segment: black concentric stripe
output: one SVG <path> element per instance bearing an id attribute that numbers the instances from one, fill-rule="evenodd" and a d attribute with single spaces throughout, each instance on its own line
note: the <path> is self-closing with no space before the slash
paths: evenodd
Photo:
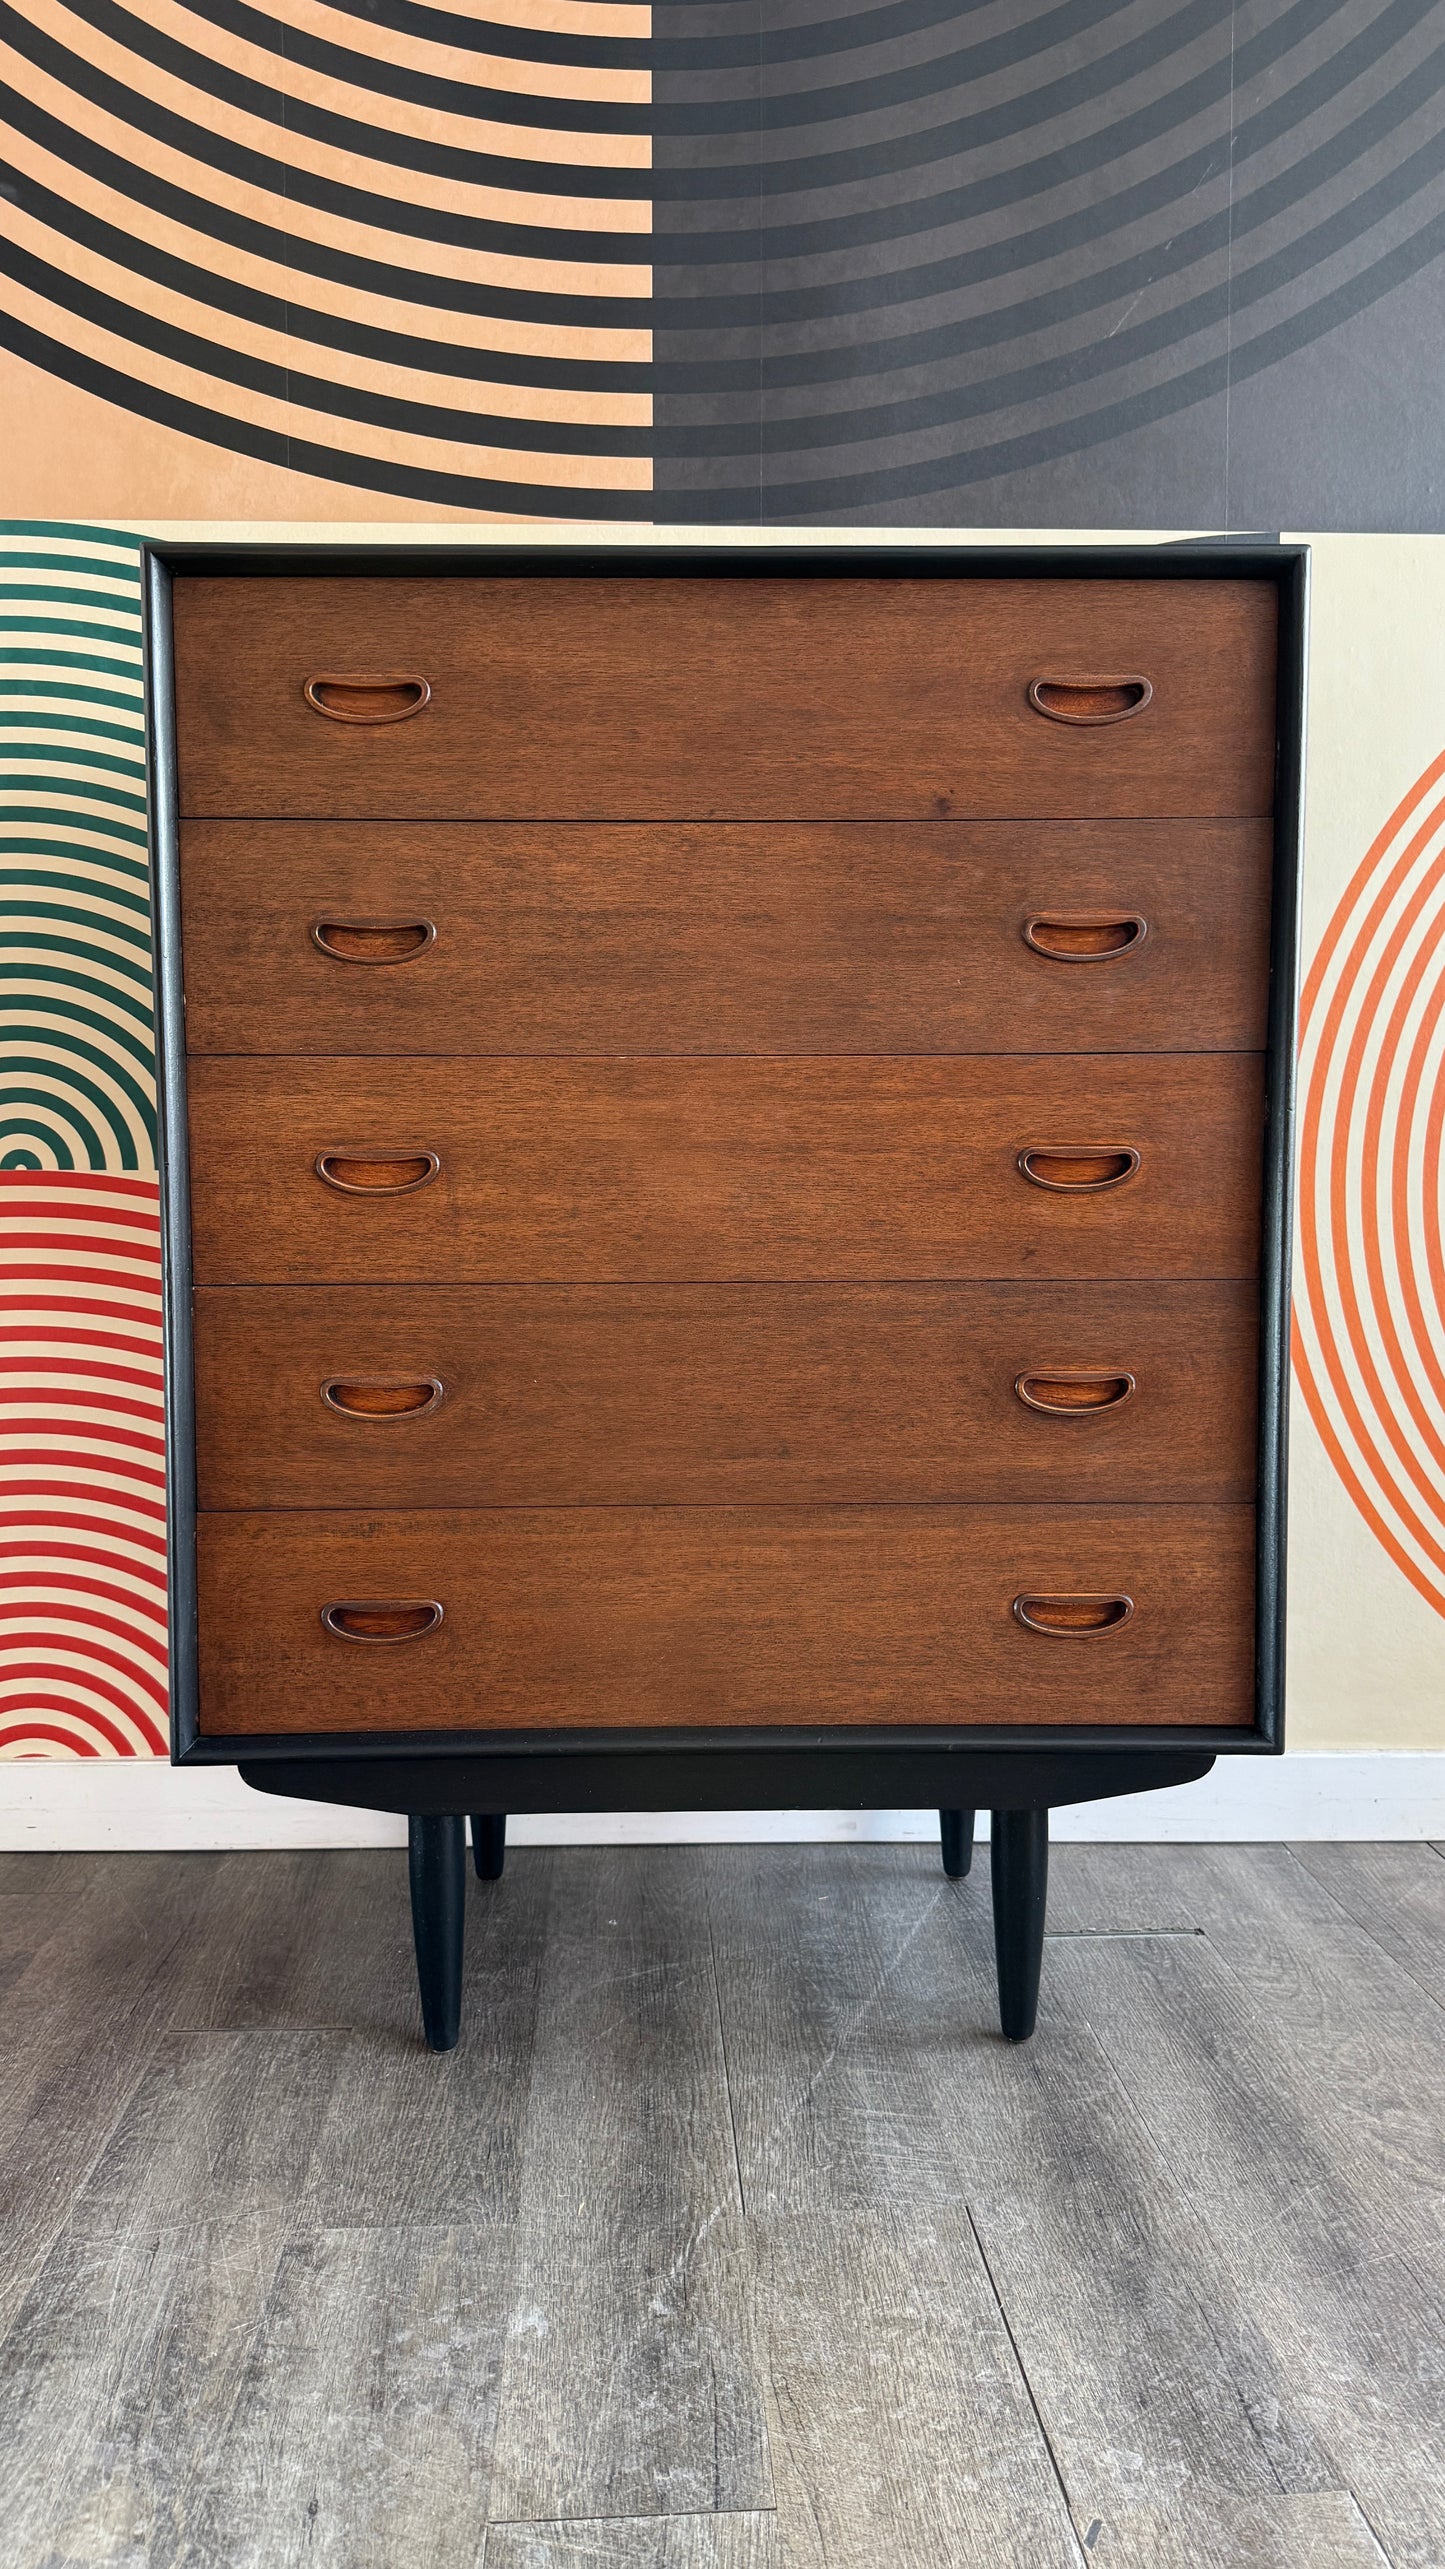
<path id="1" fill-rule="evenodd" d="M 850 510 L 964 489 L 975 483 L 1076 455 L 1187 409 L 1276 364 L 1345 323 L 1445 252 L 1444 214 L 1360 274 L 1258 336 L 1167 381 L 1094 412 L 943 457 L 790 483 L 773 483 L 744 490 L 689 494 L 689 515 L 704 523 L 751 522 L 761 514 L 771 523 L 817 516 L 834 518 Z"/>
<path id="2" fill-rule="evenodd" d="M 1366 156 L 1398 127 L 1402 109 L 1414 110 L 1445 86 L 1445 53 L 1442 47 L 1433 81 L 1423 88 L 1417 76 L 1378 101 L 1367 115 L 1290 169 L 1170 240 L 1166 257 L 1152 247 L 1127 261 L 1010 304 L 919 333 L 824 351 L 759 355 L 731 366 L 661 373 L 658 389 L 699 390 L 705 373 L 709 387 L 780 389 L 815 381 L 850 381 L 952 356 L 967 357 L 1108 307 L 1233 246 L 1236 252 L 1248 236 Z M 1257 267 L 1235 273 L 1234 284 L 1181 303 L 1085 352 L 1090 364 L 1128 363 L 1143 353 L 1189 335 L 1237 308 L 1348 246 L 1445 171 L 1445 132 L 1437 131 L 1384 175 Z M 1275 283 L 1253 283 L 1275 269 Z"/>
<path id="3" fill-rule="evenodd" d="M 1227 156 L 1227 111 L 1233 91 L 1283 60 L 1312 23 L 1311 0 L 1296 0 L 1293 8 L 1238 51 L 1232 68 L 1228 53 L 1181 84 L 1114 120 L 1001 171 L 918 196 L 783 225 L 751 226 L 744 245 L 736 225 L 715 232 L 687 230 L 685 254 L 689 264 L 736 263 L 740 253 L 766 262 L 871 246 L 983 217 L 1080 179 L 1150 144 L 1160 143 L 1210 108 L 1222 109 L 1218 151 Z M 952 162 L 1025 127 L 997 120 L 1008 111 L 987 111 L 890 142 L 720 171 L 655 171 L 652 186 L 656 202 L 705 199 L 746 209 L 762 195 L 861 185 L 902 169 L 945 159 Z M 1316 113 L 1421 23 L 1421 0 L 1393 0 L 1377 19 L 1259 116 L 1281 133 Z M 666 131 L 670 109 L 659 109 L 659 132 Z"/>
<path id="4" fill-rule="evenodd" d="M 1054 400 L 1080 385 L 1118 371 L 1230 320 L 1352 245 L 1445 171 L 1445 133 L 1436 133 L 1405 165 L 1267 258 L 1151 319 L 1076 349 L 979 381 L 924 395 L 814 415 L 670 431 L 659 449 L 671 456 L 792 453 L 958 426 L 991 412 Z"/>
<path id="5" fill-rule="evenodd" d="M 1184 269 L 1285 212 L 1378 147 L 1427 99 L 1445 87 L 1444 48 L 1389 93 L 1274 179 L 1235 199 L 1232 205 L 1113 267 L 985 313 L 884 339 L 850 340 L 831 348 L 779 351 L 658 371 L 658 390 L 750 389 L 761 365 L 768 387 L 841 380 L 967 353 L 1123 298 Z M 966 288 L 1073 251 L 1095 230 L 1104 237 L 1185 197 L 1214 172 L 1211 146 L 1174 165 L 1088 210 L 1088 215 L 1064 217 L 1011 240 L 945 258 L 886 279 L 888 304 Z M 811 306 L 796 296 L 763 293 L 747 298 L 705 297 L 705 309 L 715 327 L 745 326 L 745 317 L 768 325 L 812 316 Z M 700 301 L 664 295 L 653 305 L 660 326 L 693 327 Z M 830 290 L 836 312 L 870 308 L 879 298 L 877 280 L 867 280 L 868 306 Z M 1017 262 L 1014 253 L 1028 244 L 1034 256 Z"/>
<path id="6" fill-rule="evenodd" d="M 321 379 L 283 364 L 235 351 L 126 304 L 73 277 L 0 235 L 0 271 L 52 306 L 200 374 L 337 419 L 347 419 L 416 436 L 484 446 L 504 445 L 515 450 L 596 456 L 646 456 L 652 452 L 652 431 L 631 426 L 579 424 L 443 407 Z"/>
<path id="7" fill-rule="evenodd" d="M 296 163 L 281 161 L 178 114 L 112 78 L 19 17 L 6 0 L 0 0 L 0 38 L 66 90 L 203 167 L 214 168 L 251 186 L 375 228 L 462 248 L 495 247 L 501 235 L 523 256 L 639 260 L 638 234 L 530 227 L 486 217 L 456 215 L 319 176 Z M 377 128 L 355 124 L 337 147 L 356 155 L 467 183 L 492 185 L 515 193 L 637 200 L 651 195 L 650 173 L 549 162 L 535 163 L 406 141 Z M 291 119 L 277 113 L 271 121 L 306 128 L 302 113 Z M 279 93 L 265 93 L 279 110 L 293 105 Z M 403 157 L 414 150 L 431 156 L 420 161 Z"/>
<path id="8" fill-rule="evenodd" d="M 340 46 L 254 9 L 243 0 L 183 0 L 188 14 L 279 58 L 356 88 L 445 113 L 518 126 L 630 136 L 651 133 L 651 109 L 645 104 L 551 95 L 465 84 Z M 113 0 L 64 0 L 69 13 L 105 29 L 130 50 L 144 52 L 149 44 L 168 44 L 167 68 L 177 68 L 177 57 L 186 56 L 187 64 L 206 62 L 175 40 L 165 40 Z M 186 67 L 177 74 L 197 86 L 194 72 Z M 288 91 L 288 110 L 303 103 Z"/>
<path id="9" fill-rule="evenodd" d="M 535 31 L 463 19 L 415 0 L 329 0 L 335 14 L 457 50 L 470 50 L 494 57 L 603 68 L 650 68 L 659 72 L 703 72 L 826 58 L 924 33 L 958 21 L 960 0 L 884 0 L 884 5 L 836 18 L 812 19 L 795 28 L 761 26 L 758 33 L 735 36 L 624 38 Z M 1068 0 L 1033 24 L 1051 29 L 1044 42 L 1063 41 L 1128 5 L 1130 0 Z M 981 63 L 970 76 L 983 77 L 989 66 Z"/>
<path id="10" fill-rule="evenodd" d="M 816 90 L 765 93 L 757 100 L 739 98 L 671 103 L 667 130 L 682 135 L 738 130 L 750 114 L 760 134 L 796 137 L 814 126 L 878 114 L 893 108 L 967 94 L 986 74 L 974 57 L 999 54 L 988 70 L 1028 64 L 1054 52 L 1057 39 L 1034 40 L 1035 21 L 989 43 L 903 66 L 836 78 Z M 1028 89 L 971 120 L 992 139 L 1041 124 L 1097 96 L 1123 87 L 1214 32 L 1224 36 L 1223 57 L 1228 77 L 1230 9 L 1219 0 L 1183 0 L 1171 13 L 1093 61 L 1052 75 L 1038 88 Z M 1113 11 L 1070 11 L 1073 35 L 1089 32 Z M 1318 0 L 1297 0 L 1297 7 L 1319 14 Z M 845 36 L 839 50 L 851 64 L 853 47 Z M 1329 0 L 1333 7 L 1347 6 L 1349 0 Z M 794 177 L 794 187 L 810 182 Z"/>
<path id="11" fill-rule="evenodd" d="M 361 19 L 368 24 L 459 51 L 468 50 L 500 58 L 596 69 L 649 69 L 654 59 L 650 40 L 537 29 L 492 22 L 480 16 L 468 18 L 422 5 L 422 0 L 328 0 L 336 17 Z M 926 0 L 926 5 L 948 11 L 951 0 Z"/>
<path id="12" fill-rule="evenodd" d="M 112 0 L 64 0 L 68 14 L 108 35 L 130 54 L 166 72 L 200 96 L 213 96 L 262 122 L 318 140 L 346 154 L 465 183 L 483 182 L 603 196 L 637 192 L 637 174 L 605 163 L 574 164 L 553 159 L 533 160 L 426 141 L 382 125 L 365 123 L 319 107 L 300 93 L 272 88 L 206 56 L 138 20 Z M 508 118 L 500 109 L 515 93 L 456 89 L 445 103 L 447 112 L 468 118 L 557 131 L 590 129 L 586 113 L 573 120 L 570 101 L 540 101 L 555 111 Z M 623 135 L 649 131 L 648 110 L 594 104 L 590 130 Z M 397 95 L 390 66 L 385 68 L 387 95 Z M 595 177 L 601 184 L 584 190 L 579 181 Z M 535 112 L 540 102 L 526 99 L 521 104 Z M 559 176 L 570 184 L 558 189 Z"/>
<path id="13" fill-rule="evenodd" d="M 0 161 L 0 184 L 16 208 L 59 236 L 196 304 L 294 339 L 403 369 L 473 380 L 482 373 L 487 380 L 539 389 L 647 393 L 653 386 L 654 370 L 648 363 L 594 358 L 546 358 L 423 338 L 310 308 L 230 279 L 218 268 L 202 268 L 154 245 L 142 231 L 126 233 L 54 194 L 28 175 Z M 587 304 L 588 318 L 597 322 L 597 305 Z"/>
<path id="14" fill-rule="evenodd" d="M 0 344 L 25 362 L 123 410 L 222 449 L 326 481 L 435 505 L 486 511 L 507 517 L 636 522 L 645 493 L 453 475 L 383 459 L 355 455 L 237 420 L 161 390 L 80 353 L 0 310 Z"/>
<path id="15" fill-rule="evenodd" d="M 362 293 L 483 317 L 586 326 L 650 327 L 653 309 L 650 297 L 601 297 L 567 292 L 477 284 L 420 272 L 306 240 L 217 204 L 114 153 L 73 126 L 62 123 L 0 83 L 0 114 L 60 162 L 80 169 L 113 191 L 201 235 L 246 251 L 281 268 L 315 275 Z M 520 248 L 504 226 L 497 226 L 487 244 L 494 252 Z M 585 234 L 587 260 L 602 258 L 609 234 Z M 627 236 L 635 258 L 641 236 Z M 571 236 L 548 235 L 550 243 Z"/>

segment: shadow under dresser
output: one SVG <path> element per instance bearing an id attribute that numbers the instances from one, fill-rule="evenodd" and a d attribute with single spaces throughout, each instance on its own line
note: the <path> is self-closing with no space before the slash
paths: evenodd
<path id="1" fill-rule="evenodd" d="M 1198 1778 L 1218 1752 L 1280 1746 L 1291 1057 L 1306 557 L 1283 545 L 982 553 L 943 546 L 577 546 L 399 554 L 151 551 L 149 613 L 161 1009 L 176 1760 L 236 1762 L 258 1788 L 408 1813 L 424 2026 L 435 2049 L 458 2039 L 467 1818 L 479 1873 L 500 1874 L 508 1812 L 932 1805 L 950 1873 L 968 1870 L 976 1807 L 988 1806 L 1003 2029 L 1026 2036 L 1038 2001 L 1050 1806 Z"/>

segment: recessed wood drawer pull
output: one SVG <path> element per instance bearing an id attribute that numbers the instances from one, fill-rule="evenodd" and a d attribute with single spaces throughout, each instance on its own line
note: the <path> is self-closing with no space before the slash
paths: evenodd
<path id="1" fill-rule="evenodd" d="M 1034 710 L 1052 720 L 1073 725 L 1094 726 L 1116 723 L 1143 712 L 1152 700 L 1153 688 L 1146 676 L 1117 676 L 1036 677 L 1028 686 L 1028 700 Z"/>
<path id="2" fill-rule="evenodd" d="M 435 942 L 437 932 L 434 922 L 370 918 L 317 918 L 310 924 L 311 941 L 324 956 L 347 964 L 392 965 L 417 958 Z"/>
<path id="3" fill-rule="evenodd" d="M 1017 1166 L 1027 1181 L 1047 1191 L 1098 1192 L 1124 1184 L 1139 1168 L 1141 1155 L 1136 1148 L 1093 1145 L 1032 1146 L 1018 1153 Z"/>
<path id="4" fill-rule="evenodd" d="M 1013 1385 L 1018 1398 L 1027 1408 L 1058 1417 L 1084 1417 L 1119 1407 L 1132 1396 L 1137 1385 L 1131 1372 L 1068 1370 L 1023 1372 Z"/>
<path id="5" fill-rule="evenodd" d="M 347 1417 L 376 1421 L 422 1417 L 434 1411 L 444 1397 L 445 1386 L 439 1378 L 391 1377 L 331 1377 L 320 1384 L 321 1397 L 329 1408 Z"/>
<path id="6" fill-rule="evenodd" d="M 315 1172 L 327 1185 L 343 1193 L 399 1195 L 412 1192 L 434 1180 L 440 1169 L 439 1155 L 433 1151 L 353 1151 L 334 1149 L 317 1154 Z"/>
<path id="7" fill-rule="evenodd" d="M 1127 1594 L 1024 1594 L 1015 1597 L 1012 1610 L 1016 1621 L 1028 1631 L 1048 1636 L 1078 1639 L 1098 1637 L 1118 1629 L 1132 1617 L 1135 1602 Z"/>
<path id="8" fill-rule="evenodd" d="M 307 704 L 319 714 L 336 721 L 357 726 L 376 726 L 397 723 L 421 712 L 431 700 L 431 685 L 424 676 L 410 672 L 381 671 L 375 672 L 319 673 L 306 680 L 303 691 Z"/>
<path id="9" fill-rule="evenodd" d="M 324 1628 L 337 1639 L 366 1644 L 393 1644 L 418 1640 L 439 1629 L 444 1619 L 444 1606 L 437 1600 L 355 1600 L 330 1603 L 320 1611 Z"/>
<path id="10" fill-rule="evenodd" d="M 1140 914 L 1031 916 L 1023 925 L 1022 937 L 1031 950 L 1050 961 L 1070 963 L 1093 963 L 1111 960 L 1138 949 L 1147 935 L 1147 922 Z"/>

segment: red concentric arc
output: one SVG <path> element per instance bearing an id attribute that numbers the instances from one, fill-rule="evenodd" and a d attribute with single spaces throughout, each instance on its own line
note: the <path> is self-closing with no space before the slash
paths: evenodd
<path id="1" fill-rule="evenodd" d="M 0 1172 L 0 1758 L 164 1755 L 167 1701 L 165 1510 L 158 1192 L 155 1179 L 82 1172 L 55 1174 Z"/>
<path id="2" fill-rule="evenodd" d="M 1445 756 L 1443 752 L 1411 788 L 1376 839 L 1338 906 L 1306 981 L 1301 1016 L 1300 1256 L 1294 1331 L 1295 1370 L 1312 1417 L 1349 1494 L 1385 1550 L 1421 1595 L 1445 1614 L 1445 1247 L 1440 1198 L 1445 1140 Z"/>

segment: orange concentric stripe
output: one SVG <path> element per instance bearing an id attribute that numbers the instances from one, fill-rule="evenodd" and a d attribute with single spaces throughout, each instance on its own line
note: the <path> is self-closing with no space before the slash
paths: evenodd
<path id="1" fill-rule="evenodd" d="M 1445 759 L 1443 752 L 1412 786 L 1377 837 L 1341 900 L 1306 980 L 1301 1018 L 1302 1090 L 1299 1269 L 1294 1332 L 1295 1368 L 1309 1411 L 1353 1500 L 1388 1554 L 1422 1596 L 1445 1614 L 1445 1249 L 1440 1200 L 1445 1140 Z"/>
<path id="2" fill-rule="evenodd" d="M 43 1756 L 133 1756 L 165 1753 L 167 1701 L 166 1560 L 159 1211 L 157 1181 L 91 1172 L 0 1172 L 0 1759 Z"/>

